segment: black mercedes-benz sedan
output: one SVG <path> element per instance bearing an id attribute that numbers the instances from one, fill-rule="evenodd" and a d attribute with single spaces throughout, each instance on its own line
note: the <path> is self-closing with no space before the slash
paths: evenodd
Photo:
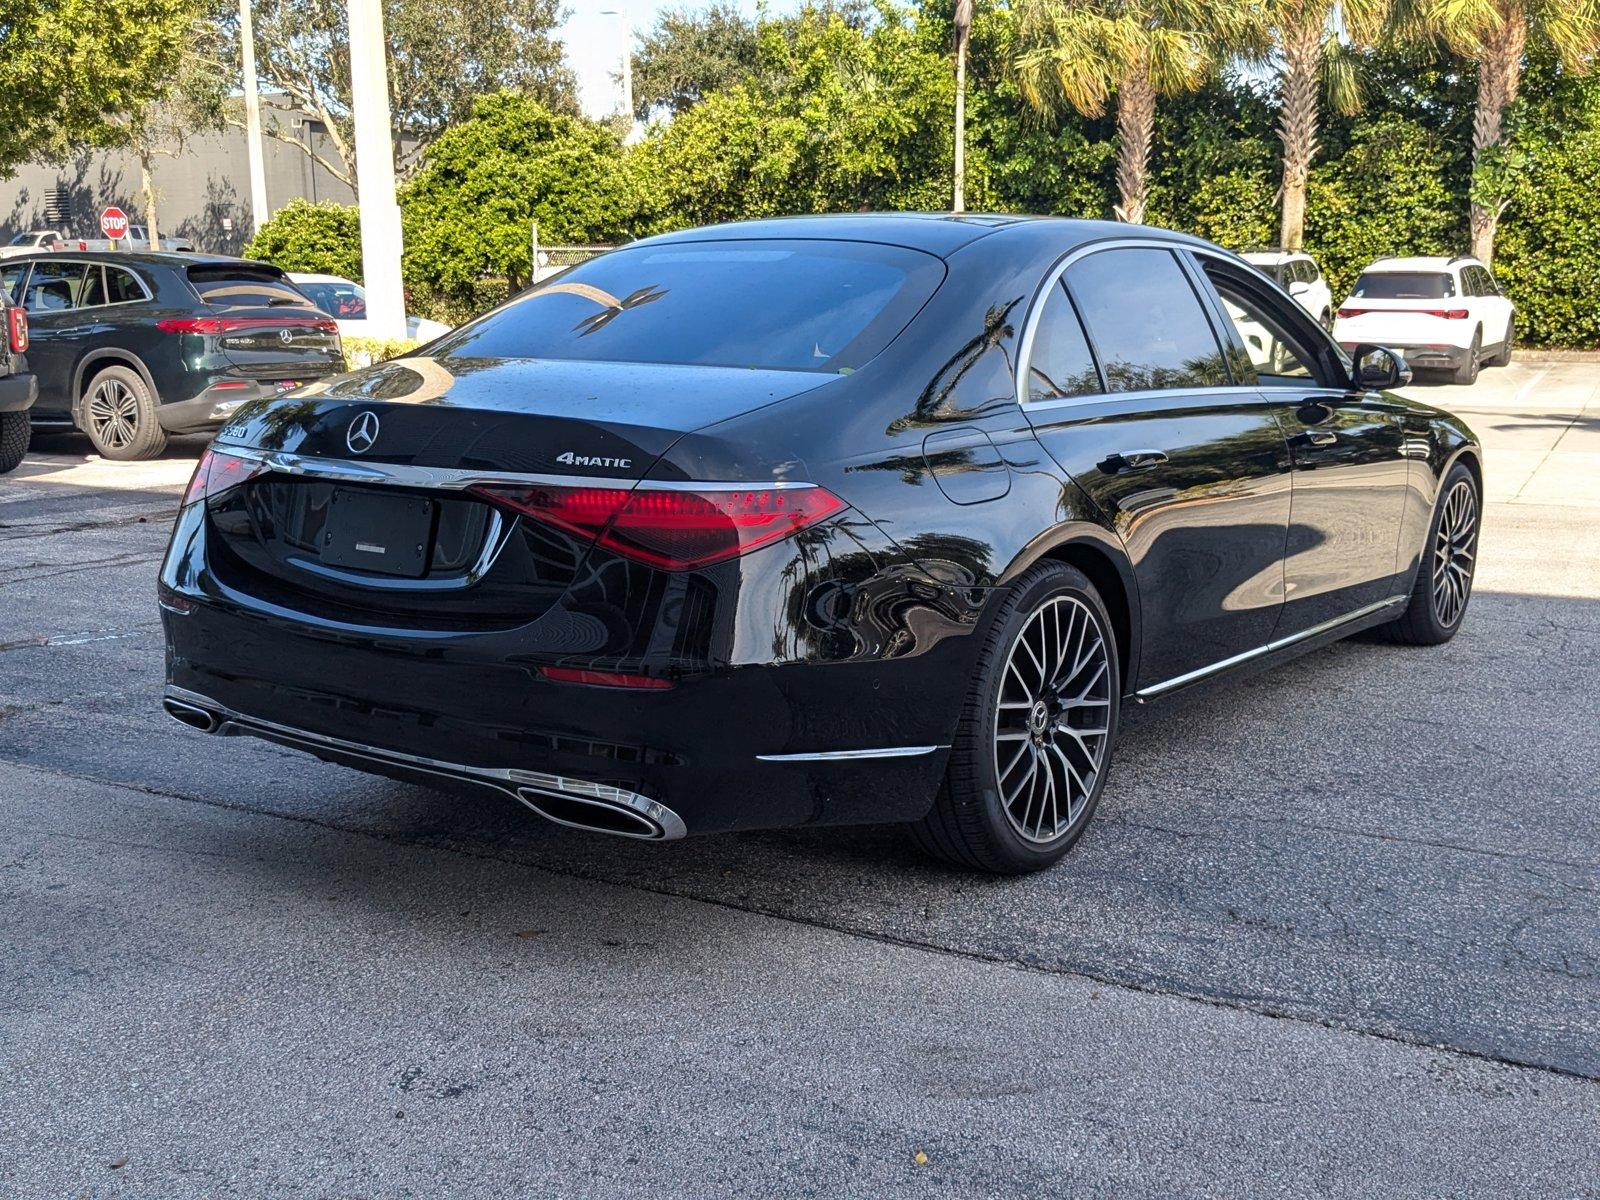
<path id="1" fill-rule="evenodd" d="M 1479 445 L 1455 417 L 1383 390 L 1409 378 L 1398 354 L 1364 346 L 1350 357 L 1277 285 L 1235 256 L 1182 234 L 1081 220 L 853 214 L 773 220 L 686 231 L 631 244 L 535 287 L 414 355 L 245 405 L 222 431 L 189 485 L 160 578 L 171 716 L 208 733 L 254 735 L 385 776 L 495 790 L 565 825 L 643 838 L 802 824 L 906 822 L 924 848 L 969 867 L 1016 873 L 1052 864 L 1077 840 L 1103 792 L 1123 712 L 1376 626 L 1403 643 L 1442 643 L 1460 628 L 1471 587 L 1482 489 Z"/>

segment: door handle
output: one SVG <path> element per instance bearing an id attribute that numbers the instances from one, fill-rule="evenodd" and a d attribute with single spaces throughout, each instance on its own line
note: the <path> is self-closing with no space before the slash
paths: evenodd
<path id="1" fill-rule="evenodd" d="M 1168 462 L 1168 455 L 1163 451 L 1152 449 L 1140 449 L 1112 453 L 1100 465 L 1102 470 L 1112 474 L 1119 474 L 1154 467 Z"/>
<path id="2" fill-rule="evenodd" d="M 1327 446 L 1335 444 L 1338 439 L 1337 433 L 1331 430 L 1316 429 L 1304 431 L 1299 438 L 1306 444 L 1314 446 Z"/>

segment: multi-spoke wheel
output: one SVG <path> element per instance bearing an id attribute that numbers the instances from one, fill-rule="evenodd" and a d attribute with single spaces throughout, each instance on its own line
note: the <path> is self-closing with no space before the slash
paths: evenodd
<path id="1" fill-rule="evenodd" d="M 1099 800 L 1116 734 L 1120 699 L 1120 665 L 1113 625 L 1100 595 L 1082 573 L 1062 563 L 1048 563 L 1030 570 L 1002 600 L 983 641 L 972 690 L 957 723 L 945 785 L 928 816 L 912 827 L 915 838 L 927 851 L 966 866 L 1007 873 L 1037 870 L 1058 860 L 1079 837 Z"/>
<path id="2" fill-rule="evenodd" d="M 1474 475 L 1459 461 L 1448 473 L 1440 492 L 1408 605 L 1401 616 L 1379 630 L 1392 641 L 1424 645 L 1438 644 L 1451 639 L 1460 627 L 1470 599 L 1476 560 L 1480 522 L 1480 494 Z"/>
<path id="3" fill-rule="evenodd" d="M 133 460 L 153 457 L 166 446 L 166 436 L 157 419 L 155 398 L 139 373 L 128 366 L 111 366 L 102 370 L 90 380 L 85 390 L 80 413 L 80 424 L 102 456 L 110 459 Z"/>
<path id="4" fill-rule="evenodd" d="M 1006 814 L 1015 832 L 1032 843 L 1050 843 L 1075 823 L 1093 794 L 1105 757 L 1110 699 L 1110 654 L 1105 637 L 1087 603 L 1073 595 L 1054 596 L 1035 611 L 1014 642 L 1004 672 L 995 716 L 994 763 Z"/>
<path id="5" fill-rule="evenodd" d="M 1435 615 L 1441 626 L 1452 627 L 1458 623 L 1465 609 L 1471 584 L 1477 537 L 1477 498 L 1471 480 L 1456 480 L 1445 496 L 1434 540 L 1432 570 L 1432 595 Z"/>

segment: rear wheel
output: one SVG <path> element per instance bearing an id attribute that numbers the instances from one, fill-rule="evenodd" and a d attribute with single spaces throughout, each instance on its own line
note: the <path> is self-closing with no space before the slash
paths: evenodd
<path id="1" fill-rule="evenodd" d="M 1469 602 L 1474 574 L 1480 519 L 1480 499 L 1477 484 L 1469 468 L 1458 462 L 1448 474 L 1439 498 L 1407 608 L 1398 619 L 1378 629 L 1390 641 L 1418 645 L 1438 645 L 1451 639 L 1460 628 Z"/>
<path id="2" fill-rule="evenodd" d="M 1508 366 L 1511 360 L 1515 337 L 1515 329 L 1514 322 L 1509 322 L 1505 334 L 1504 339 L 1498 350 L 1487 361 L 1486 365 L 1497 367 Z"/>
<path id="3" fill-rule="evenodd" d="M 912 826 L 913 837 L 925 851 L 961 865 L 997 873 L 1025 873 L 1056 863 L 1079 838 L 1098 802 L 1116 735 L 1120 694 L 1120 666 L 1110 618 L 1100 597 L 1085 575 L 1064 564 L 1050 563 L 1032 569 L 1006 597 L 981 650 L 975 680 L 958 722 L 945 783 L 929 815 Z"/>
<path id="4" fill-rule="evenodd" d="M 157 419 L 158 401 L 137 371 L 125 366 L 111 366 L 95 375 L 86 389 L 82 411 L 82 427 L 101 455 L 107 459 L 127 461 L 153 458 L 166 448 L 167 438 Z"/>
<path id="5" fill-rule="evenodd" d="M 1469 385 L 1475 382 L 1479 374 L 1482 339 L 1481 326 L 1475 333 L 1465 359 L 1455 370 L 1454 383 Z"/>
<path id="6" fill-rule="evenodd" d="M 20 464 L 26 454 L 31 438 L 31 423 L 27 412 L 0 412 L 0 474 L 10 472 Z"/>

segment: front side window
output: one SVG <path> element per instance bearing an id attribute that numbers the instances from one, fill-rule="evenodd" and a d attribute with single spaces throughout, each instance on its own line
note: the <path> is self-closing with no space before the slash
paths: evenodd
<path id="1" fill-rule="evenodd" d="M 681 243 L 625 248 L 588 260 L 448 335 L 433 350 L 440 358 L 481 357 L 534 358 L 840 372 L 853 370 L 871 358 L 908 324 L 944 278 L 944 265 L 935 257 L 904 247 L 816 240 L 770 239 Z"/>
<path id="2" fill-rule="evenodd" d="M 1208 262 L 1206 269 L 1243 344 L 1251 366 L 1261 382 L 1270 384 L 1274 378 L 1299 382 L 1316 378 L 1309 354 L 1296 346 L 1298 341 L 1269 306 L 1215 271 Z"/>
<path id="3" fill-rule="evenodd" d="M 1449 272 L 1367 272 L 1362 274 L 1351 294 L 1353 299 L 1442 299 L 1456 296 L 1456 285 Z"/>
<path id="4" fill-rule="evenodd" d="M 1099 376 L 1080 322 L 1063 287 L 1056 281 L 1045 297 L 1030 351 L 1028 398 L 1034 401 L 1098 393 L 1102 390 Z"/>
<path id="5" fill-rule="evenodd" d="M 30 313 L 41 313 L 70 310 L 76 305 L 88 267 L 82 262 L 37 262 L 34 267 L 25 292 L 24 306 Z"/>
<path id="6" fill-rule="evenodd" d="M 1067 285 L 1085 321 L 1110 392 L 1224 386 L 1231 382 L 1220 348 L 1199 299 L 1174 255 L 1165 249 L 1129 248 L 1096 252 L 1074 264 L 1066 273 Z"/>

